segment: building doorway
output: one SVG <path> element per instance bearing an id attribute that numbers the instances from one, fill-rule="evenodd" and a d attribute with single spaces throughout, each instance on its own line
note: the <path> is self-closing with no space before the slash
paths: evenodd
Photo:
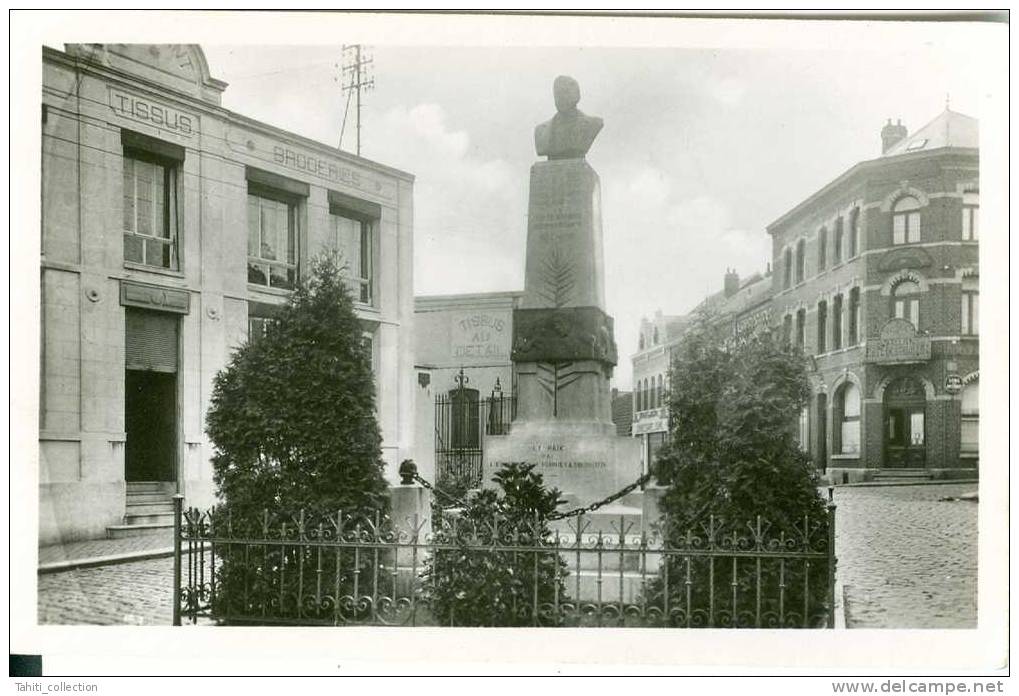
<path id="1" fill-rule="evenodd" d="M 913 378 L 903 377 L 890 383 L 884 393 L 884 432 L 885 468 L 925 468 L 926 460 L 926 401 L 922 385 Z"/>
<path id="2" fill-rule="evenodd" d="M 125 482 L 175 482 L 177 478 L 178 434 L 177 409 L 178 319 L 176 315 L 128 308 L 126 312 L 125 370 Z"/>

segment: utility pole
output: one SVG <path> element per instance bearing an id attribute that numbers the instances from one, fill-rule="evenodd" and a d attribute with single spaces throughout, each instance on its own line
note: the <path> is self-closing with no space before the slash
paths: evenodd
<path id="1" fill-rule="evenodd" d="M 343 139 L 351 98 L 355 99 L 356 139 L 356 153 L 359 157 L 361 153 L 362 101 L 362 93 L 374 89 L 374 76 L 370 74 L 373 60 L 361 44 L 353 45 L 343 45 L 342 49 L 343 57 L 341 76 L 343 82 L 342 90 L 347 96 L 341 131 L 339 148 L 342 149 Z"/>

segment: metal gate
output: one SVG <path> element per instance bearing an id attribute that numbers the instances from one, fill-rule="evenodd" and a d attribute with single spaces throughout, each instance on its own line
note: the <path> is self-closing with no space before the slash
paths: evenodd
<path id="1" fill-rule="evenodd" d="M 470 379 L 461 369 L 454 379 L 456 387 L 448 392 L 438 394 L 435 399 L 435 457 L 437 482 L 451 488 L 473 488 L 481 485 L 485 440 L 487 436 L 507 434 L 515 413 L 515 399 L 502 393 L 501 385 L 498 378 L 490 396 L 481 399 L 478 390 L 468 387 Z"/>

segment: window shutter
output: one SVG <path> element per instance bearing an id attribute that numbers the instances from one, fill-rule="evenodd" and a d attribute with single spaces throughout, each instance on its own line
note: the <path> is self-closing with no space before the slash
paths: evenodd
<path id="1" fill-rule="evenodd" d="M 125 365 L 126 369 L 165 372 L 176 372 L 178 365 L 178 317 L 173 314 L 131 309 L 126 309 L 126 320 Z"/>

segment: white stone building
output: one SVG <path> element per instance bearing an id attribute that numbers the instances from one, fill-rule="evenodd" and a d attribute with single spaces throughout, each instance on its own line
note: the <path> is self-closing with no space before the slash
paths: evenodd
<path id="1" fill-rule="evenodd" d="M 40 431 L 40 543 L 98 537 L 165 525 L 169 496 L 180 491 L 189 505 L 206 506 L 214 501 L 210 444 L 203 430 L 214 376 L 227 363 L 231 350 L 262 328 L 319 251 L 338 246 L 350 265 L 350 277 L 366 339 L 371 341 L 377 378 L 377 405 L 388 477 L 395 482 L 399 461 L 414 454 L 414 365 L 412 267 L 412 176 L 229 111 L 219 103 L 226 84 L 211 77 L 201 48 L 193 45 L 88 45 L 43 50 Z"/>

